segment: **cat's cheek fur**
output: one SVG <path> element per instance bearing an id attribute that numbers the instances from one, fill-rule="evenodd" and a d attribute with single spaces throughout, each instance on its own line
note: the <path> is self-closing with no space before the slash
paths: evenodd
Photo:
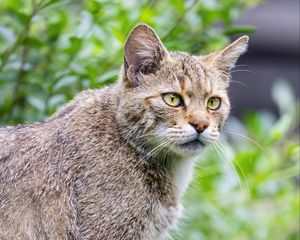
<path id="1" fill-rule="evenodd" d="M 207 146 L 214 143 L 219 140 L 219 135 L 220 135 L 218 130 L 217 127 L 208 127 L 201 135 L 200 133 L 199 140 L 202 142 Z"/>

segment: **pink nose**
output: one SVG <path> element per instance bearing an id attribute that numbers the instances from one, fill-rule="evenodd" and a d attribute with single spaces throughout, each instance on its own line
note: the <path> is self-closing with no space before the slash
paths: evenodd
<path id="1" fill-rule="evenodd" d="M 196 129 L 197 133 L 202 133 L 209 125 L 210 124 L 206 121 L 193 121 L 189 123 Z"/>

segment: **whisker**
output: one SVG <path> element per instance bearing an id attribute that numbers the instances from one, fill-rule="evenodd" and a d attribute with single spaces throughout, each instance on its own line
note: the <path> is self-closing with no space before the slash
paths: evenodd
<path id="1" fill-rule="evenodd" d="M 231 180 L 232 182 L 233 180 L 233 176 L 226 163 L 226 161 L 224 161 L 224 158 L 221 151 L 216 146 L 218 145 L 212 145 L 213 149 L 215 150 L 219 157 L 223 165 L 225 171 L 227 175 Z"/>
<path id="2" fill-rule="evenodd" d="M 230 149 L 231 148 L 226 148 L 226 146 L 219 141 L 220 146 L 225 150 L 227 150 L 227 151 L 231 157 L 232 159 L 237 165 L 242 174 L 243 180 L 245 181 L 246 187 L 247 192 L 249 192 L 249 185 L 245 174 L 241 166 Z"/>
<path id="3" fill-rule="evenodd" d="M 164 144 L 160 144 L 162 145 L 158 147 L 154 150 L 156 151 L 152 151 L 151 154 L 146 154 L 148 155 L 147 159 L 149 159 L 154 156 L 158 154 L 158 153 L 164 149 L 164 147 L 168 145 L 169 143 L 167 140 Z"/>
<path id="4" fill-rule="evenodd" d="M 225 159 L 228 163 L 229 161 L 229 165 L 234 173 L 235 178 L 233 179 L 237 180 L 240 190 L 243 192 L 243 186 L 240 178 L 236 170 L 234 164 L 233 166 L 232 160 L 234 159 L 233 155 L 230 154 L 230 159 L 229 159 L 227 154 L 225 154 L 226 153 L 225 150 L 227 149 L 222 148 L 217 142 L 216 144 L 220 150 L 224 152 L 224 153 Z"/>
<path id="5" fill-rule="evenodd" d="M 256 73 L 253 71 L 245 69 L 235 69 L 237 70 L 232 70 L 231 73 L 240 72 L 245 72 L 250 73 L 256 76 Z"/>
<path id="6" fill-rule="evenodd" d="M 174 140 L 172 143 L 171 141 L 171 144 L 168 149 L 165 153 L 162 159 L 163 163 L 164 161 L 163 165 L 166 166 L 167 166 L 168 162 L 165 161 L 167 161 L 167 157 L 168 155 L 171 151 L 175 144 Z"/>
<path id="7" fill-rule="evenodd" d="M 153 156 L 160 151 L 167 145 L 171 142 L 169 141 L 171 140 L 167 139 L 164 141 L 149 152 L 147 153 L 147 157 L 146 159 L 148 160 Z"/>
<path id="8" fill-rule="evenodd" d="M 248 88 L 250 88 L 250 87 L 243 83 L 239 81 L 230 80 L 230 83 L 236 83 Z"/>
<path id="9" fill-rule="evenodd" d="M 222 132 L 227 133 L 241 137 L 248 140 L 253 143 L 258 147 L 267 155 L 269 155 L 269 153 L 258 143 L 254 140 L 248 137 L 238 133 L 227 131 L 222 130 Z"/>
<path id="10" fill-rule="evenodd" d="M 157 133 L 150 133 L 148 134 L 143 134 L 139 136 L 136 136 L 135 139 L 141 139 L 139 138 L 150 137 L 148 136 L 152 137 L 159 136 L 159 134 Z"/>
<path id="11" fill-rule="evenodd" d="M 222 154 L 222 155 L 224 158 L 225 162 L 228 162 L 229 163 L 228 167 L 229 166 L 228 168 L 230 173 L 231 173 L 233 181 L 234 179 L 235 181 L 235 177 L 233 176 L 235 175 L 238 179 L 238 180 L 240 184 L 240 180 L 236 172 L 235 168 L 230 159 L 229 160 L 224 149 L 220 146 L 218 142 L 215 142 L 215 144 Z M 234 174 L 233 175 L 231 170 L 233 170 Z"/>
<path id="12" fill-rule="evenodd" d="M 252 66 L 245 64 L 237 64 L 236 63 L 235 68 L 240 67 L 247 67 L 252 68 Z"/>

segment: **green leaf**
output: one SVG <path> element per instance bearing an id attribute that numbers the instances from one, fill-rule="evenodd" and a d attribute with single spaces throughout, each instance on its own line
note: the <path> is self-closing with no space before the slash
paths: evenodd
<path id="1" fill-rule="evenodd" d="M 64 77 L 57 82 L 54 86 L 54 90 L 58 90 L 64 87 L 69 87 L 73 85 L 75 85 L 78 80 L 78 77 L 76 76 L 67 76 L 65 77 Z"/>
<path id="2" fill-rule="evenodd" d="M 38 111 L 43 112 L 45 107 L 45 103 L 44 100 L 39 97 L 35 96 L 29 96 L 28 99 L 27 99 L 30 104 L 38 110 Z"/>
<path id="3" fill-rule="evenodd" d="M 241 26 L 231 26 L 225 29 L 224 32 L 227 35 L 232 36 L 230 35 L 243 34 L 250 34 L 255 32 L 256 31 L 255 27 L 251 26 L 248 26 L 245 25 Z"/>
<path id="4" fill-rule="evenodd" d="M 74 36 L 69 38 L 70 44 L 70 45 L 66 50 L 67 53 L 71 55 L 75 54 L 76 53 L 81 49 L 82 43 L 82 38 L 79 38 Z"/>
<path id="5" fill-rule="evenodd" d="M 49 99 L 48 103 L 48 107 L 51 109 L 52 108 L 57 109 L 61 106 L 66 103 L 67 99 L 66 98 L 63 94 L 58 94 L 53 96 Z"/>
<path id="6" fill-rule="evenodd" d="M 277 105 L 279 109 L 281 114 L 283 114 L 289 112 L 294 109 L 294 107 L 297 103 L 296 99 L 295 98 L 294 92 L 291 86 L 292 85 L 289 85 L 287 81 L 282 79 L 277 79 L 272 89 L 272 98 L 273 100 Z"/>
<path id="7" fill-rule="evenodd" d="M 288 131 L 289 131 L 293 120 L 293 116 L 290 114 L 284 114 L 279 120 L 273 127 L 272 132 L 272 134 L 275 140 L 279 140 L 283 138 L 283 137 L 287 135 Z"/>

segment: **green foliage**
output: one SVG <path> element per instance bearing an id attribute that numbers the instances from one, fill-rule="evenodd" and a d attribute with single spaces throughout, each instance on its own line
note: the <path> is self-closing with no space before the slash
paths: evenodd
<path id="1" fill-rule="evenodd" d="M 249 33 L 253 31 L 252 26 L 235 26 L 233 23 L 243 10 L 256 4 L 260 0 L 225 0 L 215 1 L 203 0 L 199 1 L 167 0 L 163 1 L 149 0 L 140 1 L 96 0 L 1 0 L 0 8 L 0 125 L 30 122 L 45 119 L 72 98 L 80 90 L 88 88 L 98 88 L 116 81 L 123 56 L 123 45 L 131 28 L 139 22 L 144 22 L 153 26 L 169 50 L 181 50 L 196 54 L 206 53 L 220 48 L 227 44 L 231 35 L 239 33 Z M 280 110 L 280 119 L 267 112 L 247 112 L 242 123 L 236 119 L 229 120 L 226 142 L 222 141 L 207 153 L 197 169 L 194 183 L 186 198 L 187 218 L 174 236 L 175 239 L 220 239 L 293 240 L 297 238 L 297 223 L 299 206 L 297 193 L 299 162 L 299 141 L 296 130 L 299 123 L 299 105 L 288 86 L 281 81 L 274 88 L 273 97 Z"/>

